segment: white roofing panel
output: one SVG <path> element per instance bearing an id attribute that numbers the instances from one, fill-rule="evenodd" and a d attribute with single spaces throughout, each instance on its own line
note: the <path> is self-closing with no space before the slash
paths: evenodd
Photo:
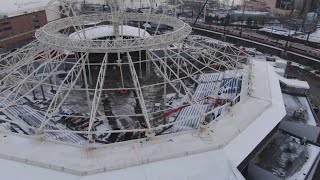
<path id="1" fill-rule="evenodd" d="M 198 79 L 199 81 L 204 83 L 213 82 L 217 81 L 222 79 L 223 73 L 207 73 L 205 74 L 201 74 Z"/>
<path id="2" fill-rule="evenodd" d="M 201 98 L 206 97 L 213 93 L 217 84 L 218 83 L 205 83 L 203 84 L 199 84 L 194 94 L 194 96 L 196 99 L 200 99 Z"/>
<path id="3" fill-rule="evenodd" d="M 176 124 L 175 124 L 171 130 L 171 132 L 176 132 L 193 129 L 197 129 L 202 118 L 201 116 L 200 116 L 202 112 L 206 112 L 209 106 L 210 105 L 194 105 L 192 106 L 187 107 L 183 109 L 182 109 L 177 118 L 176 121 L 182 121 Z"/>

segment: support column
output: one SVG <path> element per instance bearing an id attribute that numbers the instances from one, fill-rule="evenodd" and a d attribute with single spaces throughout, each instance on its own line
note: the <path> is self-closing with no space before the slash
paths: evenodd
<path id="1" fill-rule="evenodd" d="M 111 11 L 113 19 L 113 31 L 115 38 L 118 38 L 120 35 L 120 25 L 123 26 L 123 21 L 122 16 L 125 8 L 124 5 L 124 1 L 122 0 L 112 0 L 109 5 L 111 6 Z"/>
<path id="2" fill-rule="evenodd" d="M 139 52 L 139 78 L 142 79 L 143 78 L 142 65 L 141 58 L 142 54 L 141 53 L 141 49 Z M 140 37 L 140 33 L 139 31 L 139 35 Z"/>
<path id="3" fill-rule="evenodd" d="M 146 55 L 146 74 L 148 78 L 151 76 L 151 66 L 148 56 L 147 52 Z"/>
<path id="4" fill-rule="evenodd" d="M 82 67 L 83 73 L 82 71 L 84 83 L 85 85 L 87 99 L 87 103 L 90 110 L 91 108 L 90 98 L 89 89 L 88 91 L 89 87 L 88 78 L 86 72 L 86 67 L 85 69 L 86 64 L 85 62 L 90 60 L 87 59 L 87 60 L 83 58 L 81 64 L 82 62 Z M 89 55 L 85 55 L 88 56 L 85 58 L 88 58 Z M 88 65 L 88 69 L 90 68 Z M 81 58 L 83 55 L 82 53 Z"/>

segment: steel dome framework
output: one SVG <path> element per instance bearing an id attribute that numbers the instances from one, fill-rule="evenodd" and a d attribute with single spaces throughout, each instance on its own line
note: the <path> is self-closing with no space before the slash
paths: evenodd
<path id="1" fill-rule="evenodd" d="M 50 23 L 36 31 L 36 40 L 12 53 L 8 54 L 0 60 L 0 110 L 7 118 L 0 118 L 7 129 L 12 131 L 12 126 L 18 126 L 22 133 L 49 140 L 78 144 L 100 142 L 98 136 L 112 136 L 117 134 L 115 142 L 140 138 L 151 138 L 158 135 L 198 129 L 203 125 L 210 122 L 239 101 L 241 96 L 246 96 L 250 91 L 250 60 L 241 50 L 229 45 L 219 45 L 211 42 L 206 38 L 190 35 L 192 28 L 187 24 L 176 18 L 165 15 L 166 10 L 161 14 L 156 14 L 154 8 L 150 8 L 149 13 L 126 13 L 124 1 L 108 0 L 112 13 L 83 15 L 78 15 L 71 1 L 60 0 L 50 2 L 48 8 L 53 3 L 61 3 L 61 13 L 67 17 Z M 84 33 L 87 27 L 98 27 L 102 24 L 110 24 L 113 28 L 113 37 L 103 37 L 98 39 L 76 38 L 69 37 L 70 33 Z M 138 29 L 148 29 L 140 24 L 153 23 L 157 24 L 154 34 L 147 36 L 141 33 L 139 37 L 123 37 L 121 29 L 132 21 L 138 21 Z M 69 121 L 76 122 L 84 122 L 85 128 L 70 128 Z M 159 25 L 168 25 L 172 31 L 160 32 Z M 229 85 L 235 82 L 240 89 L 229 89 Z M 96 124 L 105 124 L 105 129 L 97 128 Z M 218 77 L 214 80 L 208 80 L 209 75 Z M 150 7 L 154 6 L 155 0 L 150 0 Z M 230 92 L 228 96 L 223 96 L 224 91 Z M 130 138 L 119 138 L 121 134 Z M 187 111 L 183 117 L 181 111 Z M 197 91 L 201 85 L 204 89 Z"/>

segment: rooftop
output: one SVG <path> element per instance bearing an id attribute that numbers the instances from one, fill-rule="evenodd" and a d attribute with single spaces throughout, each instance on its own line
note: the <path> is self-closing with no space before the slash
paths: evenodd
<path id="1" fill-rule="evenodd" d="M 111 9 L 112 13 L 75 16 L 51 22 L 37 31 L 35 41 L 0 60 L 0 158 L 0 167 L 3 171 L 1 176 L 19 178 L 32 175 L 34 180 L 51 178 L 84 180 L 91 179 L 98 180 L 107 178 L 120 180 L 130 178 L 139 179 L 211 179 L 213 175 L 218 179 L 244 179 L 236 168 L 276 126 L 286 114 L 278 76 L 274 68 L 264 61 L 257 61 L 235 46 L 213 40 L 190 35 L 192 27 L 177 18 L 150 13 L 126 13 L 121 1 L 113 1 Z M 140 24 L 146 22 L 165 25 L 173 27 L 164 31 L 148 31 L 147 37 L 141 35 L 137 28 L 121 25 L 129 23 L 125 21 L 136 21 Z M 72 10 L 67 1 L 61 1 L 62 5 L 67 7 L 63 13 L 69 15 Z M 95 26 L 86 28 L 83 24 Z"/>
<path id="2" fill-rule="evenodd" d="M 177 177 L 182 179 L 186 177 L 193 179 L 203 175 L 204 179 L 208 177 L 204 175 L 209 172 L 221 177 L 229 177 L 232 179 L 242 179 L 236 175 L 230 175 L 230 171 L 234 171 L 235 168 L 274 127 L 282 118 L 285 114 L 283 103 L 279 98 L 281 94 L 277 77 L 272 67 L 265 62 L 253 61 L 253 90 L 250 96 L 241 101 L 228 111 L 230 111 L 209 124 L 210 131 L 204 134 L 200 132 L 196 131 L 160 136 L 147 142 L 144 139 L 108 145 L 102 148 L 83 148 L 52 142 L 30 137 L 28 138 L 5 133 L 1 134 L 1 139 L 0 143 L 1 147 L 0 153 L 2 158 L 7 160 L 0 160 L 6 164 L 3 168 L 7 176 L 12 176 L 13 166 L 15 171 L 18 171 L 27 175 L 37 171 L 35 179 L 41 179 L 43 173 L 51 172 L 52 177 L 62 176 L 60 179 L 80 178 L 85 180 L 88 176 L 83 175 L 95 174 L 90 177 L 100 178 L 119 176 L 124 169 L 126 172 L 122 179 L 128 176 L 135 177 L 151 177 L 155 171 L 160 174 L 165 172 L 169 172 L 171 166 L 180 167 L 183 169 L 194 168 L 198 161 L 201 165 L 200 171 L 184 171 L 189 173 L 178 173 Z M 20 165 L 11 161 L 8 166 L 8 160 L 11 160 L 23 163 L 51 169 L 41 169 L 27 165 Z M 247 113 L 248 109 L 254 108 L 256 109 L 250 113 Z M 203 167 L 211 167 L 210 169 L 202 168 Z M 63 176 L 66 172 L 70 175 Z M 25 151 L 19 151 L 22 147 Z M 244 147 L 243 142 L 247 142 Z M 174 175 L 169 173 L 172 178 Z M 149 164 L 147 167 L 143 164 Z M 219 163 L 219 168 L 213 168 L 218 166 Z M 185 163 L 189 161 L 193 163 Z M 212 162 L 212 166 L 208 165 Z"/>

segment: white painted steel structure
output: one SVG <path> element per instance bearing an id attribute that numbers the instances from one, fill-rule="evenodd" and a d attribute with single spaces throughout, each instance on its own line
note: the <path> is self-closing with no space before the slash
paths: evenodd
<path id="1" fill-rule="evenodd" d="M 117 134 L 140 133 L 139 138 L 151 138 L 164 132 L 179 132 L 183 130 L 196 130 L 218 117 L 219 112 L 229 109 L 242 98 L 251 93 L 251 63 L 249 58 L 240 50 L 234 47 L 208 44 L 199 36 L 190 36 L 192 29 L 189 25 L 176 18 L 154 13 L 150 7 L 150 13 L 126 13 L 121 5 L 122 1 L 109 0 L 109 4 L 112 8 L 111 13 L 76 16 L 77 12 L 73 9 L 73 4 L 66 0 L 57 0 L 50 3 L 60 3 L 62 7 L 60 13 L 68 17 L 50 23 L 38 30 L 35 35 L 36 40 L 24 47 L 0 59 L 0 96 L 1 100 L 0 109 L 8 118 L 1 121 L 16 125 L 27 134 L 45 139 L 74 144 L 74 139 L 84 136 L 92 145 L 97 140 L 96 136 L 103 134 Z M 153 23 L 157 24 L 155 31 L 148 36 L 143 33 L 138 37 L 124 37 L 120 27 L 134 21 L 138 23 L 138 28 L 145 23 Z M 85 29 L 99 27 L 99 23 L 92 22 L 99 22 L 112 25 L 114 29 L 113 37 L 102 37 L 98 39 L 86 38 Z M 89 119 L 85 129 L 71 129 L 58 121 L 62 118 L 80 119 Z M 220 77 L 215 80 L 209 80 L 212 85 L 206 85 L 203 79 L 204 74 L 218 73 Z M 134 123 L 139 122 L 138 126 L 120 125 L 119 121 L 124 118 L 131 118 Z M 159 98 L 150 99 L 150 91 L 159 88 L 162 92 Z M 17 108 L 28 109 L 33 118 L 23 116 L 16 111 Z M 190 85 L 210 87 L 201 89 L 203 95 L 199 96 Z M 152 111 L 152 104 L 161 101 L 162 107 L 157 111 Z M 119 92 L 130 93 L 124 98 L 120 94 L 118 99 L 125 99 L 126 104 L 121 104 L 117 98 Z M 97 129 L 95 125 L 99 121 L 109 127 L 102 130 Z M 160 32 L 160 25 L 165 25 L 171 27 L 168 32 Z M 175 100 L 166 98 L 170 92 L 175 94 Z M 237 94 L 231 83 L 238 81 L 233 85 L 241 88 Z M 181 127 L 189 121 L 195 123 L 190 127 Z M 71 33 L 77 33 L 83 38 L 72 38 Z M 215 104 L 211 101 L 223 100 L 224 103 Z M 231 94 L 226 98 L 222 98 L 221 94 Z M 67 113 L 66 110 L 72 109 L 74 113 Z M 165 131 L 173 127 L 177 130 Z M 130 106 L 126 109 L 120 110 L 124 106 Z M 82 140 L 77 144 L 85 144 Z M 168 101 L 173 105 L 167 106 Z M 36 106 L 34 102 L 42 104 Z M 145 27 L 143 32 L 149 30 Z M 117 97 L 112 99 L 111 95 Z M 214 86 L 214 90 L 209 88 Z"/>
<path id="2" fill-rule="evenodd" d="M 100 40 L 93 40 L 89 39 L 83 40 L 79 40 L 74 38 L 66 37 L 58 31 L 68 28 L 71 24 L 76 27 L 78 27 L 89 22 L 106 21 L 112 22 L 114 16 L 110 13 L 108 14 L 85 15 L 61 19 L 48 24 L 36 32 L 36 38 L 40 41 L 55 47 L 77 52 L 85 52 L 89 51 L 95 53 L 118 52 L 144 50 L 158 48 L 163 48 L 171 44 L 181 41 L 191 33 L 192 29 L 189 25 L 176 18 L 157 14 L 150 14 L 146 15 L 141 13 L 123 13 L 122 18 L 126 21 L 133 21 L 159 23 L 173 27 L 174 31 L 161 35 L 155 35 L 151 37 L 141 37 L 132 39 Z"/>

